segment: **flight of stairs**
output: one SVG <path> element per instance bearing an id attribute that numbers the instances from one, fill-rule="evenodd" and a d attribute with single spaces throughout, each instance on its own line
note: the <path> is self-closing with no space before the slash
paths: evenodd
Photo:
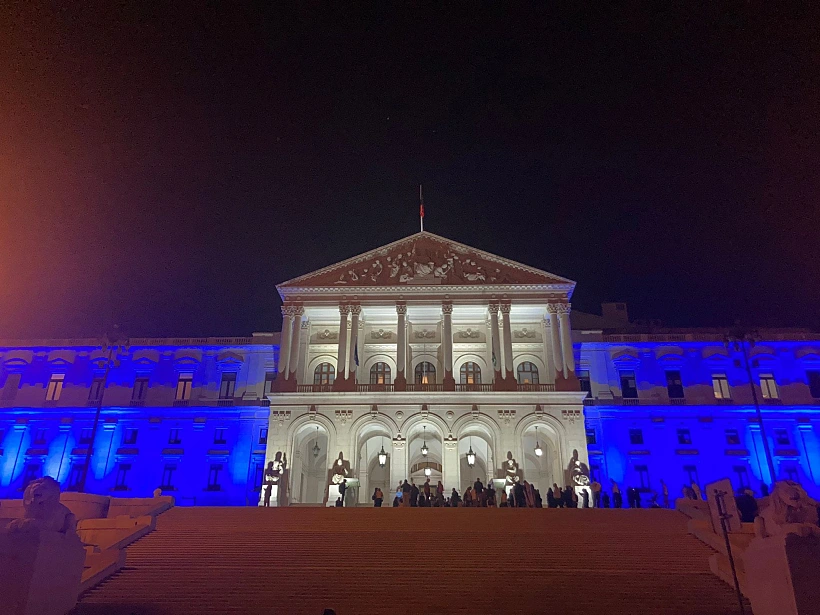
<path id="1" fill-rule="evenodd" d="M 559 614 L 726 614 L 739 612 L 733 591 L 708 570 L 710 549 L 686 533 L 686 516 L 669 510 L 374 508 L 255 508 L 177 507 L 157 517 L 157 530 L 128 547 L 126 568 L 82 597 L 75 615 L 300 614 L 321 615 L 324 608 L 333 608 L 338 615 L 452 613 Z"/>

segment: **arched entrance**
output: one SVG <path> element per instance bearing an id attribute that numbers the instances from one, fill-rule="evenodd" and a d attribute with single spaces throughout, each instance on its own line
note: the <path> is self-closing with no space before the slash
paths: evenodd
<path id="1" fill-rule="evenodd" d="M 379 423 L 371 423 L 362 428 L 357 437 L 357 455 L 356 476 L 359 480 L 358 493 L 355 500 L 361 505 L 372 505 L 371 497 L 376 487 L 380 488 L 384 495 L 385 505 L 389 505 L 391 489 L 390 481 L 392 460 L 392 437 L 386 426 Z M 384 464 L 380 460 L 380 456 L 384 452 Z"/>
<path id="2" fill-rule="evenodd" d="M 466 488 L 473 485 L 476 479 L 480 479 L 483 484 L 487 485 L 489 480 L 495 477 L 495 462 L 492 441 L 492 437 L 484 426 L 474 424 L 465 427 L 460 434 L 458 444 L 459 472 L 459 491 L 462 495 Z"/>
<path id="3" fill-rule="evenodd" d="M 557 435 L 551 426 L 544 422 L 537 422 L 530 425 L 524 430 L 522 438 L 523 466 L 523 479 L 533 484 L 535 488 L 539 490 L 543 499 L 546 500 L 546 490 L 556 483 L 563 487 L 562 465 L 559 456 L 559 450 L 556 439 Z"/>
<path id="4" fill-rule="evenodd" d="M 318 423 L 309 422 L 299 428 L 293 439 L 293 449 L 290 472 L 290 491 L 292 503 L 311 504 L 320 504 L 324 501 L 328 467 L 327 457 L 329 440 L 326 428 Z"/>
<path id="5" fill-rule="evenodd" d="M 435 423 L 428 420 L 422 420 L 414 425 L 407 436 L 408 448 L 409 480 L 421 488 L 425 481 L 429 478 L 433 489 L 442 478 L 443 448 L 443 435 Z"/>

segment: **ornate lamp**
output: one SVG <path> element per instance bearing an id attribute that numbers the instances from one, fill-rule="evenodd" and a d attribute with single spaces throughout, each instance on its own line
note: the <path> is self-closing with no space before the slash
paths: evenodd
<path id="1" fill-rule="evenodd" d="M 380 467 L 384 467 L 386 462 L 387 456 L 382 443 L 381 451 L 378 454 L 378 460 Z"/>
<path id="2" fill-rule="evenodd" d="M 431 470 L 429 466 L 427 466 L 426 468 L 425 466 L 424 472 L 425 476 L 429 477 L 431 474 Z"/>
<path id="3" fill-rule="evenodd" d="M 476 457 L 470 442 L 470 447 L 467 454 L 467 462 L 469 467 L 473 467 L 474 466 Z"/>
<path id="4" fill-rule="evenodd" d="M 313 446 L 312 450 L 314 458 L 318 458 L 318 457 L 320 453 L 320 448 L 318 444 L 319 431 L 319 427 L 317 425 L 316 439 Z"/>
<path id="5" fill-rule="evenodd" d="M 537 457 L 541 457 L 543 454 L 543 450 L 540 446 L 540 443 L 538 439 L 537 427 L 537 425 L 535 429 L 536 431 L 536 445 L 534 450 L 535 454 Z"/>
<path id="6" fill-rule="evenodd" d="M 422 455 L 426 457 L 428 454 L 429 450 L 427 446 L 426 445 L 426 426 L 423 427 L 424 431 L 424 435 L 425 433 L 423 445 L 421 448 L 421 451 Z"/>

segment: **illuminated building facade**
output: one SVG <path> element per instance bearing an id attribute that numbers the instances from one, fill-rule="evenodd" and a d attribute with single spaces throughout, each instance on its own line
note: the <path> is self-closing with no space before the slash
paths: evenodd
<path id="1" fill-rule="evenodd" d="M 53 475 L 67 490 L 80 486 L 87 450 L 93 445 L 87 491 L 145 496 L 160 486 L 183 504 L 258 505 L 267 465 L 282 453 L 288 458 L 281 503 L 325 504 L 331 468 L 340 452 L 353 488 L 349 498 L 367 506 L 376 485 L 388 494 L 405 478 L 462 489 L 478 478 L 504 480 L 512 456 L 518 475 L 544 491 L 553 483 L 568 484 L 579 466 L 608 490 L 609 480 L 659 493 L 664 479 L 673 498 L 684 484 L 729 476 L 737 488 L 770 482 L 762 437 L 767 436 L 777 478 L 795 478 L 816 494 L 820 483 L 820 336 L 805 330 L 762 331 L 746 365 L 742 350 L 726 344 L 721 331 L 656 329 L 649 334 L 630 324 L 623 304 L 605 304 L 602 317 L 570 311 L 574 282 L 430 234 L 421 233 L 280 285 L 284 316 L 282 333 L 255 334 L 249 338 L 131 339 L 107 372 L 107 355 L 96 340 L 7 341 L 0 348 L 0 497 L 19 497 L 26 482 L 40 475 Z M 762 431 L 753 400 L 748 373 L 762 409 Z"/>

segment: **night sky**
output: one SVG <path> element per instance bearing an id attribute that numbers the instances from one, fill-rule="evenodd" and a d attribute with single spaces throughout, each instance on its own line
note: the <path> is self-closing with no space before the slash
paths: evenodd
<path id="1" fill-rule="evenodd" d="M 731 324 L 819 326 L 820 266 L 818 233 L 820 206 L 820 16 L 791 2 L 786 12 L 753 13 L 752 4 L 651 8 L 588 6 L 577 3 L 464 3 L 385 3 L 379 9 L 349 2 L 302 3 L 299 10 L 200 2 L 159 9 L 150 3 L 85 2 L 68 9 L 22 1 L 0 7 L 0 338 L 97 336 L 115 321 L 133 336 L 241 335 L 280 328 L 278 283 L 418 231 L 418 183 L 425 184 L 426 230 L 577 280 L 575 309 L 596 312 L 601 301 L 625 300 L 633 318 L 658 319 L 676 327 Z"/>

